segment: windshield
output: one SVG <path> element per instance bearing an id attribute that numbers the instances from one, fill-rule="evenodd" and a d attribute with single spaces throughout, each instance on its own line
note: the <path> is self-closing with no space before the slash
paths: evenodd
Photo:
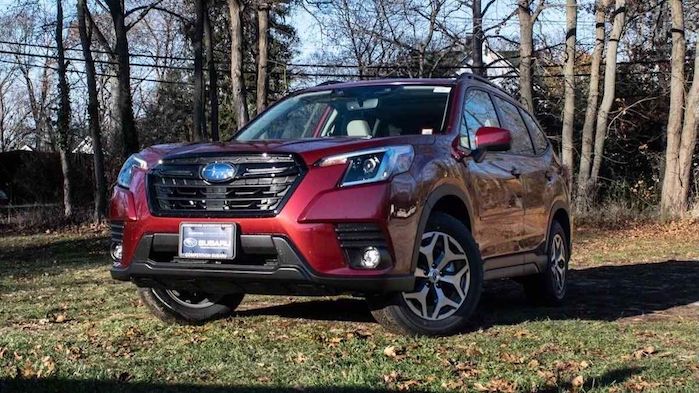
<path id="1" fill-rule="evenodd" d="M 279 103 L 257 118 L 234 138 L 241 141 L 280 139 L 329 138 L 338 137 L 373 138 L 406 135 L 432 134 L 441 130 L 445 118 L 448 99 L 452 87 L 444 86 L 370 86 L 312 92 L 293 96 Z"/>

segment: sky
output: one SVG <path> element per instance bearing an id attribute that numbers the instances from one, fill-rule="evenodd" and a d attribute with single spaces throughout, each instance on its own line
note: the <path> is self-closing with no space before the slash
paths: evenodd
<path id="1" fill-rule="evenodd" d="M 309 60 L 312 55 L 327 44 L 324 40 L 317 22 L 309 12 L 298 6 L 291 16 L 291 25 L 296 28 L 300 40 L 298 61 Z M 543 34 L 553 42 L 558 42 L 563 40 L 565 36 L 565 13 L 564 0 L 552 0 L 550 6 L 545 9 L 540 16 L 536 29 L 536 33 Z M 586 47 L 591 47 L 594 42 L 594 16 L 582 10 L 578 14 L 578 42 Z M 496 0 L 496 2 L 485 17 L 484 23 L 485 27 L 498 23 L 516 8 L 516 0 Z M 501 34 L 518 40 L 519 30 L 518 21 L 515 15 L 503 28 Z M 471 24 L 470 15 L 463 15 L 464 23 Z M 584 5 L 589 2 L 580 2 Z"/>

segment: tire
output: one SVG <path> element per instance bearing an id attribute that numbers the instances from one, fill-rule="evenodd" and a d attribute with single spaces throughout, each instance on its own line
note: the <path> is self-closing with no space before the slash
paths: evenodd
<path id="1" fill-rule="evenodd" d="M 244 294 L 236 294 L 213 297 L 208 295 L 182 291 L 181 292 L 156 288 L 138 288 L 138 292 L 142 301 L 153 314 L 164 322 L 188 325 L 197 325 L 208 321 L 227 317 L 236 309 L 243 299 Z"/>
<path id="2" fill-rule="evenodd" d="M 415 271 L 416 279 L 415 291 L 410 293 L 397 293 L 371 297 L 367 299 L 372 314 L 377 321 L 390 331 L 403 335 L 444 336 L 458 333 L 466 329 L 470 318 L 479 303 L 483 284 L 483 266 L 478 246 L 466 226 L 452 216 L 436 211 L 429 217 L 425 231 L 421 237 L 420 251 Z M 452 258 L 445 260 L 444 245 L 448 243 Z M 460 291 L 455 284 L 460 286 Z"/>
<path id="3" fill-rule="evenodd" d="M 528 298 L 536 304 L 555 306 L 561 305 L 565 300 L 568 283 L 567 285 L 568 268 L 570 256 L 570 243 L 568 237 L 562 227 L 558 222 L 554 221 L 551 227 L 550 234 L 547 245 L 547 262 L 546 269 L 542 272 L 534 276 L 526 277 L 522 280 L 523 287 Z"/>

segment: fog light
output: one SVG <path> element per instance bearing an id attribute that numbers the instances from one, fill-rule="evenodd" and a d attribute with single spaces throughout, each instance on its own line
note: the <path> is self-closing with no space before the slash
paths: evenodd
<path id="1" fill-rule="evenodd" d="M 375 268 L 379 265 L 381 258 L 381 254 L 379 250 L 375 247 L 368 247 L 363 250 L 362 257 L 360 263 L 361 267 L 366 268 Z"/>
<path id="2" fill-rule="evenodd" d="M 122 243 L 120 242 L 112 242 L 111 247 L 111 255 L 112 259 L 116 262 L 120 262 L 122 258 L 123 248 Z"/>

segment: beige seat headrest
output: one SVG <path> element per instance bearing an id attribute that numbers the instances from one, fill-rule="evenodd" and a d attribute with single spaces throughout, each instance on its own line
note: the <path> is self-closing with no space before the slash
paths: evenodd
<path id="1" fill-rule="evenodd" d="M 371 136 L 370 128 L 368 122 L 364 120 L 358 120 L 354 120 L 350 121 L 347 125 L 347 135 L 353 137 L 366 137 Z"/>

